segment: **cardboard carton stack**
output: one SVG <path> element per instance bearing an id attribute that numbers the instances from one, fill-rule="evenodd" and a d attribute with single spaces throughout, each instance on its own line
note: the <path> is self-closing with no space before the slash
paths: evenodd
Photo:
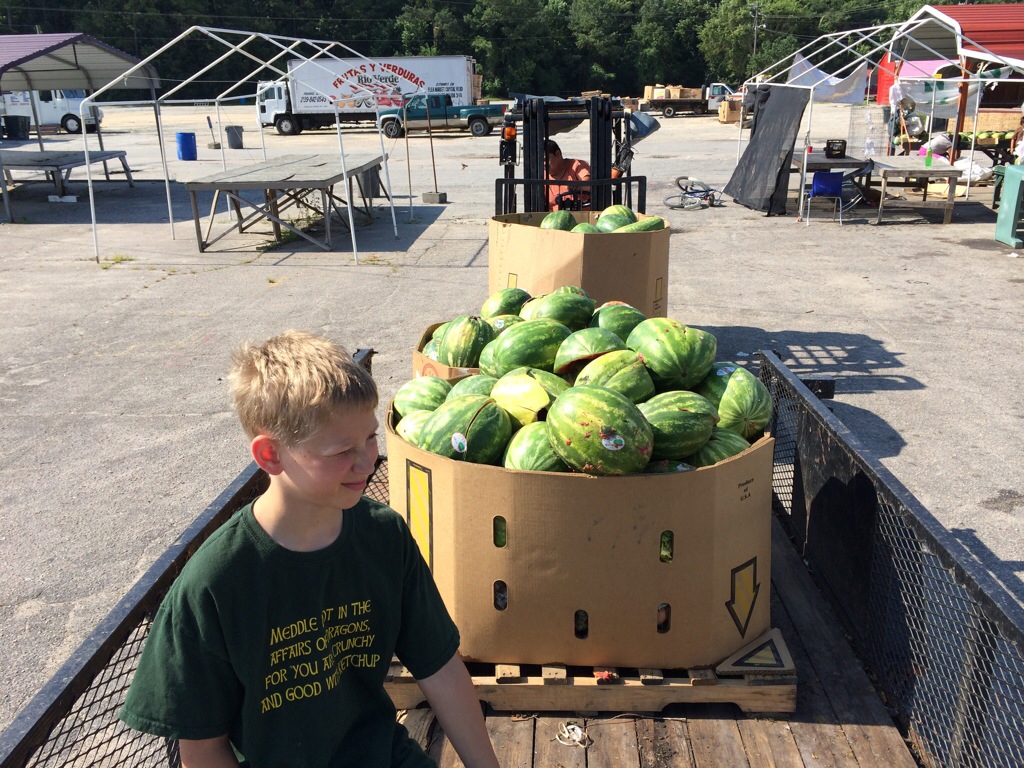
<path id="1" fill-rule="evenodd" d="M 740 118 L 742 105 L 739 100 L 729 99 L 725 99 L 719 104 L 718 122 L 725 124 L 729 124 L 739 122 Z"/>

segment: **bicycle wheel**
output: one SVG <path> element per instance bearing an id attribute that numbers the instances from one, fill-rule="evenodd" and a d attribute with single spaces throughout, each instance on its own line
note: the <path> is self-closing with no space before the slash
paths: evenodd
<path id="1" fill-rule="evenodd" d="M 707 184 L 699 180 L 689 177 L 683 176 L 676 179 L 676 184 L 683 193 L 706 193 L 711 191 L 711 187 Z"/>

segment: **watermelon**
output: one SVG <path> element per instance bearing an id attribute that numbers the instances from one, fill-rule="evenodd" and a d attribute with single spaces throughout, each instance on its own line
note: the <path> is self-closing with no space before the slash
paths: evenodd
<path id="1" fill-rule="evenodd" d="M 573 332 L 588 327 L 594 311 L 594 301 L 588 297 L 572 293 L 553 293 L 538 299 L 536 307 L 532 310 L 530 319 L 548 318 L 556 321 L 567 327 Z"/>
<path id="2" fill-rule="evenodd" d="M 772 414 L 772 398 L 766 386 L 755 376 L 746 369 L 727 362 L 716 362 L 704 380 L 695 387 L 695 391 L 707 398 L 716 409 L 719 417 L 718 426 L 735 432 L 748 440 L 753 440 L 759 437 L 768 425 Z"/>
<path id="3" fill-rule="evenodd" d="M 431 338 L 436 340 L 440 338 L 450 323 L 446 322 L 438 325 L 432 333 Z"/>
<path id="4" fill-rule="evenodd" d="M 562 378 L 551 372 L 529 367 L 521 367 L 513 370 L 504 375 L 508 376 L 526 374 L 536 379 L 549 394 L 552 401 L 556 398 L 563 392 L 570 387 L 569 383 Z"/>
<path id="5" fill-rule="evenodd" d="M 418 445 L 423 426 L 434 411 L 420 410 L 416 410 L 409 413 L 403 417 L 396 428 L 396 433 L 407 442 L 417 447 Z"/>
<path id="6" fill-rule="evenodd" d="M 574 233 L 593 234 L 601 233 L 601 231 L 594 225 L 588 222 L 583 222 L 578 224 L 570 231 Z"/>
<path id="7" fill-rule="evenodd" d="M 486 318 L 487 321 L 498 335 L 515 323 L 524 322 L 524 319 L 518 315 L 506 314 Z"/>
<path id="8" fill-rule="evenodd" d="M 567 293 L 582 296 L 589 298 L 589 294 L 585 290 L 578 286 L 566 285 L 556 289 L 551 293 L 558 294 L 562 294 Z"/>
<path id="9" fill-rule="evenodd" d="M 487 299 L 481 307 L 480 316 L 485 319 L 500 315 L 517 315 L 523 304 L 531 298 L 530 294 L 520 288 L 506 288 L 496 292 Z"/>
<path id="10" fill-rule="evenodd" d="M 644 473 L 649 474 L 663 474 L 692 471 L 696 468 L 686 463 L 676 460 L 662 460 L 652 461 L 644 468 Z"/>
<path id="11" fill-rule="evenodd" d="M 419 351 L 430 359 L 436 361 L 438 360 L 437 345 L 437 339 L 432 339 Z"/>
<path id="12" fill-rule="evenodd" d="M 407 414 L 417 410 L 433 411 L 445 402 L 447 396 L 451 389 L 451 384 L 445 380 L 432 376 L 425 376 L 409 380 L 399 388 L 394 397 L 394 409 L 402 418 Z"/>
<path id="13" fill-rule="evenodd" d="M 535 313 L 541 299 L 545 298 L 546 295 L 540 295 L 532 298 L 524 304 L 519 313 L 522 318 L 526 320 L 530 320 L 535 319 Z"/>
<path id="14" fill-rule="evenodd" d="M 637 218 L 636 214 L 626 206 L 622 205 L 613 205 L 604 209 L 599 215 L 599 219 L 607 215 L 618 215 L 626 218 L 631 222 L 636 222 Z"/>
<path id="15" fill-rule="evenodd" d="M 505 375 L 496 382 L 490 395 L 508 414 L 512 420 L 512 427 L 515 431 L 528 424 L 541 420 L 553 399 L 538 380 L 525 373 L 514 375 Z"/>
<path id="16" fill-rule="evenodd" d="M 547 319 L 539 319 L 514 325 L 499 336 L 494 343 L 493 362 L 493 371 L 491 375 L 502 375 L 515 368 L 526 366 L 550 371 L 553 367 L 558 348 L 571 332 L 567 327 L 553 320 Z"/>
<path id="17" fill-rule="evenodd" d="M 495 464 L 499 462 L 512 432 L 510 417 L 492 398 L 482 395 L 467 394 L 449 400 L 436 409 L 422 427 L 419 448 L 452 459 L 484 464 Z"/>
<path id="18" fill-rule="evenodd" d="M 481 352 L 478 366 L 482 374 L 488 375 L 496 378 L 499 375 L 494 363 L 494 353 L 497 347 L 497 339 L 487 344 Z"/>
<path id="19" fill-rule="evenodd" d="M 712 465 L 744 451 L 751 446 L 745 439 L 732 431 L 715 427 L 709 440 L 698 452 L 686 458 L 686 462 L 698 468 Z"/>
<path id="20" fill-rule="evenodd" d="M 638 355 L 631 350 L 622 350 L 609 353 L 596 358 L 586 365 L 579 373 L 575 381 L 576 385 L 588 385 L 605 387 L 618 392 L 635 404 L 646 400 L 655 394 L 655 386 L 645 365 Z"/>
<path id="21" fill-rule="evenodd" d="M 614 213 L 599 218 L 596 226 L 599 231 L 606 233 L 615 231 L 615 230 L 633 223 L 636 220 L 619 213 Z"/>
<path id="22" fill-rule="evenodd" d="M 642 220 L 636 221 L 614 230 L 615 233 L 628 233 L 658 231 L 665 229 L 665 224 L 664 220 L 656 216 L 652 216 Z"/>
<path id="23" fill-rule="evenodd" d="M 601 475 L 624 475 L 640 472 L 649 461 L 653 445 L 653 436 L 650 426 L 635 405 L 622 395 L 609 389 L 593 386 L 576 386 L 564 391 L 549 408 L 547 422 L 552 447 L 570 468 L 590 474 Z"/>
<path id="24" fill-rule="evenodd" d="M 718 343 L 713 335 L 698 329 L 688 327 L 677 321 L 665 318 L 650 318 L 637 325 L 627 339 L 627 346 L 640 354 L 651 375 L 656 387 L 660 391 L 691 388 L 703 380 L 713 365 Z"/>
<path id="25" fill-rule="evenodd" d="M 455 367 L 477 367 L 482 349 L 495 338 L 496 332 L 487 322 L 479 317 L 463 315 L 449 322 L 445 331 L 438 341 L 438 361 L 443 364 Z"/>
<path id="26" fill-rule="evenodd" d="M 651 425 L 654 438 L 653 459 L 680 460 L 697 452 L 708 442 L 718 419 L 714 406 L 699 394 L 687 391 L 671 391 L 653 397 L 637 407 Z"/>
<path id="27" fill-rule="evenodd" d="M 554 363 L 554 373 L 571 378 L 575 378 L 576 373 L 592 360 L 608 352 L 624 349 L 624 344 L 621 339 L 612 332 L 599 328 L 585 328 L 570 335 L 559 347 Z"/>
<path id="28" fill-rule="evenodd" d="M 563 210 L 550 212 L 541 222 L 540 228 L 545 229 L 552 229 L 556 230 L 569 231 L 575 227 L 577 223 L 571 212 Z"/>
<path id="29" fill-rule="evenodd" d="M 535 422 L 526 425 L 515 434 L 509 442 L 502 463 L 505 468 L 519 470 L 557 472 L 568 472 L 569 469 L 554 450 L 549 439 L 548 428 L 546 422 Z"/>
<path id="30" fill-rule="evenodd" d="M 643 313 L 631 306 L 624 304 L 617 304 L 613 305 L 604 305 L 596 310 L 591 320 L 590 327 L 599 327 L 611 331 L 624 341 L 628 338 L 633 329 L 647 318 Z"/>
<path id="31" fill-rule="evenodd" d="M 453 384 L 446 400 L 465 394 L 475 394 L 490 395 L 492 389 L 497 380 L 495 377 L 484 374 L 479 374 L 466 377 Z"/>

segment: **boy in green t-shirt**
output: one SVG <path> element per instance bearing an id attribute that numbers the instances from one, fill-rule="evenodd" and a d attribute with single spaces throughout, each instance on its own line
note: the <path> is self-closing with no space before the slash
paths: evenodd
<path id="1" fill-rule="evenodd" d="M 270 478 L 268 490 L 217 530 L 188 562 L 158 610 L 121 716 L 131 728 L 179 740 L 183 768 L 248 765 L 254 768 L 333 768 L 418 767 L 436 765 L 395 721 L 395 709 L 383 686 L 393 654 L 412 672 L 462 761 L 470 768 L 498 766 L 469 675 L 457 652 L 460 638 L 406 524 L 392 509 L 361 496 L 378 458 L 376 408 L 378 396 L 372 377 L 329 340 L 292 331 L 237 351 L 231 376 L 236 410 L 251 441 L 252 456 Z"/>

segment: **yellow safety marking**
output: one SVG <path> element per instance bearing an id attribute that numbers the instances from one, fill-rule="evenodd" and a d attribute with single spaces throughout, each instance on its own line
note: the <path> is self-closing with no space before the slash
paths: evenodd
<path id="1" fill-rule="evenodd" d="M 781 667 L 782 663 L 780 658 L 772 643 L 768 642 L 754 653 L 753 653 L 738 662 L 738 666 L 769 667 Z"/>
<path id="2" fill-rule="evenodd" d="M 432 569 L 432 482 L 430 470 L 407 460 L 407 522 L 426 562 Z"/>
<path id="3" fill-rule="evenodd" d="M 661 301 L 663 297 L 663 288 L 664 278 L 656 278 L 655 301 Z"/>
<path id="4" fill-rule="evenodd" d="M 760 586 L 757 582 L 757 561 L 756 557 L 749 561 L 731 570 L 731 596 L 726 605 L 741 635 L 745 635 L 757 598 Z"/>
<path id="5" fill-rule="evenodd" d="M 508 273 L 508 279 L 507 288 L 516 288 L 518 280 L 518 275 L 515 273 Z"/>

